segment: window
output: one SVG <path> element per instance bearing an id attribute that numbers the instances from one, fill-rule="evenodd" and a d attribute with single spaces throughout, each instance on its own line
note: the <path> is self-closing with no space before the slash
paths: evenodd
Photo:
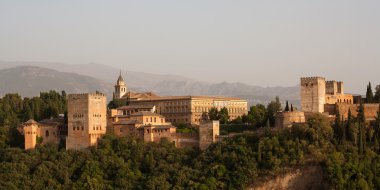
<path id="1" fill-rule="evenodd" d="M 84 126 L 81 127 L 82 131 L 84 130 Z"/>
<path id="2" fill-rule="evenodd" d="M 73 127 L 73 131 L 75 131 L 75 127 Z"/>
<path id="3" fill-rule="evenodd" d="M 46 130 L 45 135 L 47 138 L 49 136 L 49 132 L 50 131 Z"/>

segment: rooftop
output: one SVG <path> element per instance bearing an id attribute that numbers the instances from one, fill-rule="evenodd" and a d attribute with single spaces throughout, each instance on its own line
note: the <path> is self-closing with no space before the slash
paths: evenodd
<path id="1" fill-rule="evenodd" d="M 118 110 L 122 110 L 137 109 L 153 109 L 154 107 L 155 106 L 151 106 L 135 105 L 129 105 L 127 106 L 123 106 L 116 109 Z"/>
<path id="2" fill-rule="evenodd" d="M 149 111 L 142 111 L 135 113 L 130 116 L 155 116 L 164 117 L 162 115 L 155 113 L 153 113 Z"/>
<path id="3" fill-rule="evenodd" d="M 152 101 L 169 100 L 186 100 L 203 99 L 222 100 L 244 100 L 240 98 L 229 97 L 225 97 L 209 96 L 167 96 L 165 97 L 147 98 L 142 98 L 138 100 L 142 100 Z"/>
<path id="4" fill-rule="evenodd" d="M 119 121 L 113 124 L 116 125 L 129 125 L 140 124 L 144 124 L 140 121 L 136 120 L 130 120 L 126 121 Z"/>

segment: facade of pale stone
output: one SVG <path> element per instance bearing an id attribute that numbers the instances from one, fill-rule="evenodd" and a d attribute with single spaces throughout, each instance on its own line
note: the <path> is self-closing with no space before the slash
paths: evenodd
<path id="1" fill-rule="evenodd" d="M 216 140 L 219 136 L 219 121 L 203 122 L 199 125 L 199 133 L 179 133 L 173 125 L 163 116 L 154 112 L 152 108 L 150 111 L 140 111 L 132 114 L 128 114 L 132 112 L 118 111 L 116 110 L 125 110 L 126 107 L 122 107 L 114 110 L 110 110 L 111 115 L 108 116 L 113 119 L 108 120 L 110 122 L 107 129 L 113 132 L 113 134 L 119 137 L 132 136 L 142 139 L 146 142 L 160 142 L 164 138 L 173 143 L 178 148 L 188 147 L 205 149 L 211 144 L 217 142 Z M 150 107 L 142 106 L 143 107 L 136 106 L 132 106 L 136 110 L 147 109 Z M 202 142 L 199 138 L 202 137 Z M 131 105 L 127 107 L 131 108 Z"/>
<path id="2" fill-rule="evenodd" d="M 216 108 L 220 111 L 224 107 L 228 109 L 230 120 L 233 120 L 240 116 L 240 117 L 248 113 L 248 105 L 247 101 L 239 98 L 216 97 L 204 96 L 181 96 L 165 97 L 161 97 L 151 92 L 140 93 L 132 92 L 127 92 L 122 96 L 113 96 L 117 99 L 128 101 L 130 106 L 134 106 L 141 107 L 146 106 L 155 107 L 155 112 L 164 116 L 169 122 L 176 123 L 184 123 L 194 125 L 199 125 L 202 120 L 211 108 Z M 125 81 L 119 81 L 123 78 L 120 75 L 115 86 L 115 94 L 119 95 L 119 93 L 124 87 Z M 118 85 L 123 83 L 124 85 Z"/>
<path id="3" fill-rule="evenodd" d="M 213 108 L 217 108 L 219 111 L 225 107 L 228 109 L 230 120 L 233 120 L 240 116 L 240 117 L 248 113 L 247 107 L 248 107 L 247 101 L 237 98 L 210 97 L 200 96 L 178 96 L 174 97 L 165 97 L 145 99 L 131 100 L 129 105 L 134 105 L 143 106 L 145 105 L 156 106 L 156 113 L 160 114 L 166 117 L 169 122 L 176 123 L 185 123 L 195 125 L 199 125 L 202 120 L 203 120 L 205 115 L 207 116 L 208 111 Z"/>
<path id="4" fill-rule="evenodd" d="M 324 78 L 320 77 L 304 77 L 306 78 L 301 78 L 301 108 L 303 112 L 318 112 L 320 113 L 324 112 L 324 107 L 326 95 L 326 83 Z"/>
<path id="5" fill-rule="evenodd" d="M 306 121 L 304 112 L 296 111 L 290 111 L 288 112 L 278 112 L 276 118 L 275 127 L 278 128 L 289 128 L 293 126 L 294 124 L 299 123 L 305 123 Z"/>
<path id="6" fill-rule="evenodd" d="M 107 121 L 107 110 L 106 106 L 107 104 L 106 95 L 99 93 L 90 93 L 86 94 L 70 94 L 68 97 L 68 136 L 66 140 L 66 149 L 79 149 L 86 148 L 90 146 L 96 145 L 97 141 L 106 133 Z"/>

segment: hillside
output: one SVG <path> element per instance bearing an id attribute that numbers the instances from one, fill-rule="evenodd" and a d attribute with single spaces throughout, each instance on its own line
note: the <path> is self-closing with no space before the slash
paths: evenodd
<path id="1" fill-rule="evenodd" d="M 299 86 L 287 87 L 266 87 L 254 86 L 241 83 L 233 83 L 223 82 L 215 84 L 193 80 L 185 77 L 173 75 L 162 75 L 122 70 L 123 76 L 127 83 L 129 88 L 136 91 L 152 91 L 164 96 L 177 95 L 206 95 L 229 96 L 243 98 L 248 100 L 250 104 L 262 103 L 265 104 L 279 95 L 283 102 L 288 100 L 296 106 L 300 106 Z M 90 89 L 104 89 L 111 98 L 113 86 L 119 72 L 119 69 L 104 65 L 95 63 L 85 64 L 70 64 L 58 63 L 36 62 L 8 62 L 0 61 L 0 69 L 5 68 L 12 70 L 13 67 L 23 65 L 31 65 L 50 69 L 60 73 L 72 74 L 75 73 L 82 76 L 89 76 L 89 78 L 96 80 L 101 80 L 100 84 L 102 88 L 96 87 L 97 83 L 93 84 L 91 80 L 87 80 L 89 86 L 78 88 L 83 90 Z M 7 92 L 8 89 L 12 92 L 19 90 L 22 91 L 23 85 L 14 84 L 12 88 L 5 88 L 1 86 L 0 93 Z M 46 89 L 47 85 L 30 84 L 31 90 L 40 91 Z M 64 82 L 63 87 L 73 81 L 54 81 L 59 83 Z M 67 88 L 74 92 L 78 91 L 77 87 Z M 56 89 L 54 85 L 50 84 L 49 87 Z M 43 79 L 46 74 L 41 73 Z M 16 71 L 14 76 L 19 75 Z M 87 83 L 81 83 L 82 86 Z"/>
<path id="2" fill-rule="evenodd" d="M 107 94 L 108 95 L 112 95 L 112 84 L 103 81 L 98 79 L 74 73 L 62 72 L 57 71 L 50 69 L 32 66 L 19 66 L 11 68 L 0 70 L 0 95 L 3 95 L 7 93 L 19 93 L 21 96 L 26 97 L 37 96 L 41 91 L 45 91 L 54 90 L 59 91 L 64 90 L 68 93 L 73 93 L 90 92 L 98 90 Z"/>

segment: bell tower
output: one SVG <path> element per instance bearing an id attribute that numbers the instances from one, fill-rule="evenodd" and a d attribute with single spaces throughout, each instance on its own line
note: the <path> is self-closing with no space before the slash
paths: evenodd
<path id="1" fill-rule="evenodd" d="M 115 90 L 113 96 L 114 99 L 119 99 L 123 97 L 127 92 L 127 86 L 122 76 L 121 72 L 120 70 L 120 74 L 118 79 L 115 85 Z"/>

